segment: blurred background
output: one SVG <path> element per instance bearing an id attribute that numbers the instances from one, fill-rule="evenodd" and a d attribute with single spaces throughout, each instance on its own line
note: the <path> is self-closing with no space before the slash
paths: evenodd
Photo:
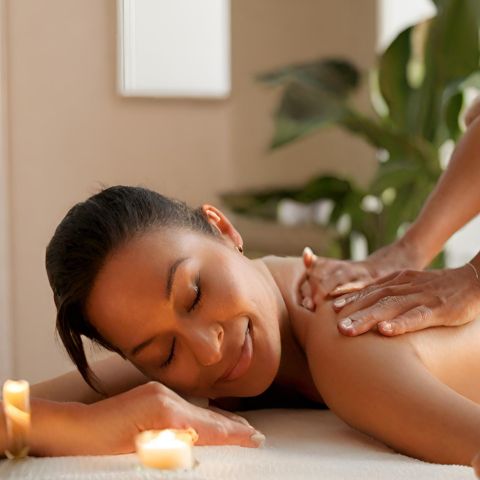
<path id="1" fill-rule="evenodd" d="M 478 88 L 478 18 L 469 11 L 472 1 L 320 0 L 0 0 L 0 381 L 12 376 L 36 382 L 73 368 L 54 336 L 55 310 L 44 266 L 45 246 L 68 209 L 105 186 L 118 184 L 143 185 L 197 206 L 210 201 L 231 213 L 250 254 L 299 255 L 306 244 L 322 254 L 359 258 L 396 236 L 411 221 L 437 179 L 462 129 L 461 114 Z M 462 262 L 478 248 L 479 228 L 473 224 L 451 245 L 450 262 Z M 455 73 L 439 69 L 430 60 L 433 51 L 444 53 L 439 60 L 455 66 Z M 423 116 L 403 111 L 406 104 L 427 106 Z M 441 18 L 435 20 L 438 6 L 444 9 Z M 440 79 L 429 71 L 444 71 Z"/>

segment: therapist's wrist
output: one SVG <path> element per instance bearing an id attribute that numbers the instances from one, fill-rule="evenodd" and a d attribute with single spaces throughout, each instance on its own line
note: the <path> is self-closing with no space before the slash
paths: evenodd
<path id="1" fill-rule="evenodd" d="M 475 274 L 480 284 L 480 253 L 479 253 L 471 260 L 468 263 L 471 267 Z"/>
<path id="2" fill-rule="evenodd" d="M 365 264 L 373 278 L 377 278 L 388 275 L 394 272 L 407 269 L 416 270 L 421 270 L 424 266 L 422 257 L 416 248 L 416 245 L 411 243 L 403 237 L 393 243 L 386 246 L 374 252 L 366 259 Z"/>
<path id="3" fill-rule="evenodd" d="M 401 251 L 406 265 L 406 268 L 418 270 L 422 270 L 430 264 L 430 263 L 441 250 L 444 244 L 433 243 L 429 242 L 426 235 L 424 235 L 420 228 L 413 224 L 405 233 L 405 234 L 394 243 L 399 251 Z"/>

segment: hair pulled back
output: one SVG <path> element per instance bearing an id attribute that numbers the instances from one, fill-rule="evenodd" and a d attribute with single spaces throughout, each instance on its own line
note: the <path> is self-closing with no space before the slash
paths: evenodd
<path id="1" fill-rule="evenodd" d="M 69 356 L 86 382 L 99 393 L 98 380 L 89 366 L 82 341 L 83 335 L 97 344 L 124 357 L 121 351 L 104 339 L 89 321 L 86 314 L 85 304 L 96 277 L 109 255 L 124 244 L 138 235 L 162 228 L 183 228 L 214 236 L 216 232 L 210 224 L 200 208 L 194 210 L 183 202 L 169 198 L 146 188 L 125 186 L 114 186 L 103 190 L 84 201 L 72 207 L 58 226 L 46 249 L 46 268 L 57 311 L 56 320 L 56 330 Z"/>

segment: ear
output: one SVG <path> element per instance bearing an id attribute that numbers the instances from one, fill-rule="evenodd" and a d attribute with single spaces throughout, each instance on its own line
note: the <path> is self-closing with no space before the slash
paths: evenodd
<path id="1" fill-rule="evenodd" d="M 223 237 L 237 248 L 243 249 L 243 240 L 241 236 L 226 216 L 219 210 L 215 207 L 209 204 L 205 204 L 201 207 L 202 211 L 207 218 L 210 224 L 216 228 Z"/>

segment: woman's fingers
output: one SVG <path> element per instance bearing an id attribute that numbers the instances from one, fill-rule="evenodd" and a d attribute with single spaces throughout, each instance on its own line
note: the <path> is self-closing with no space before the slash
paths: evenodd
<path id="1" fill-rule="evenodd" d="M 247 423 L 241 422 L 236 419 L 237 415 L 229 413 L 228 417 L 225 413 L 220 413 L 211 409 L 202 409 L 200 422 L 195 427 L 199 435 L 199 439 L 197 443 L 200 445 L 236 445 L 255 448 L 263 445 L 265 441 L 265 436 Z M 235 419 L 230 416 L 233 415 Z"/>
<path id="2" fill-rule="evenodd" d="M 217 413 L 225 416 L 233 421 L 235 421 L 243 424 L 244 425 L 251 427 L 251 426 L 247 419 L 241 416 L 231 412 L 213 406 L 209 406 L 208 408 L 213 411 Z"/>

